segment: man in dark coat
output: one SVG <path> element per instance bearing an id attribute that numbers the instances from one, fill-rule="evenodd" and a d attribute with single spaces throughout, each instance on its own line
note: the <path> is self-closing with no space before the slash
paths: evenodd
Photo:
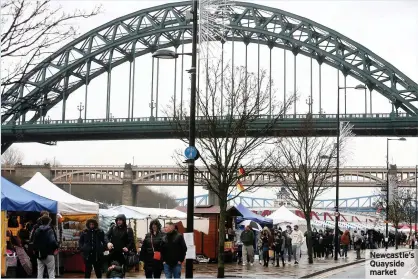
<path id="1" fill-rule="evenodd" d="M 115 221 L 115 225 L 110 228 L 106 235 L 108 242 L 107 246 L 110 252 L 109 257 L 109 263 L 116 260 L 120 264 L 126 268 L 125 263 L 126 265 L 125 255 L 130 251 L 135 250 L 135 246 L 134 239 L 133 230 L 127 227 L 126 220 L 126 215 L 121 214 L 116 217 Z"/>
<path id="2" fill-rule="evenodd" d="M 96 278 L 102 278 L 102 267 L 103 253 L 107 246 L 107 240 L 103 231 L 104 230 L 99 229 L 97 221 L 94 219 L 89 219 L 86 223 L 86 229 L 81 233 L 79 241 L 79 248 L 83 255 L 85 266 L 85 278 L 90 278 L 92 269 L 94 267 Z"/>
<path id="3" fill-rule="evenodd" d="M 175 228 L 174 224 L 171 222 L 167 222 L 165 228 L 166 234 L 163 238 L 161 253 L 164 271 L 166 278 L 181 278 L 181 266 L 185 259 L 187 248 L 185 241 L 183 237 Z"/>

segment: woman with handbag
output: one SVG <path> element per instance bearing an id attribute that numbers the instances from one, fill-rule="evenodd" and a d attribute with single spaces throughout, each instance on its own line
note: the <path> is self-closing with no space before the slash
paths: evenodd
<path id="1" fill-rule="evenodd" d="M 163 269 L 163 265 L 161 259 L 161 248 L 164 234 L 161 230 L 161 225 L 157 218 L 156 220 L 152 220 L 149 227 L 150 231 L 144 238 L 140 253 L 140 260 L 144 262 L 144 266 L 145 274 L 146 278 L 160 278 Z"/>

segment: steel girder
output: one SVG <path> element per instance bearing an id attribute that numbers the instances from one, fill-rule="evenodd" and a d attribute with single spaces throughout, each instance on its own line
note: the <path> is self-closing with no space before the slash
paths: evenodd
<path id="1" fill-rule="evenodd" d="M 191 7 L 191 2 L 177 2 L 158 6 L 138 11 L 111 21 L 85 34 L 57 51 L 29 72 L 24 78 L 22 83 L 13 86 L 2 95 L 2 123 L 13 122 L 30 110 L 36 113 L 30 121 L 35 121 L 62 100 L 67 99 L 70 94 L 96 77 L 127 61 L 131 61 L 136 57 L 152 52 L 160 48 L 175 47 L 191 42 L 191 25 L 186 16 Z M 351 76 L 368 86 L 370 90 L 376 90 L 410 115 L 418 115 L 418 85 L 393 66 L 363 46 L 340 34 L 335 31 L 310 20 L 281 10 L 250 3 L 232 2 L 229 26 L 224 36 L 227 40 L 242 41 L 246 43 L 259 43 L 292 51 L 294 55 L 301 54 L 315 59 L 320 63 L 324 63 L 341 70 L 342 74 Z"/>

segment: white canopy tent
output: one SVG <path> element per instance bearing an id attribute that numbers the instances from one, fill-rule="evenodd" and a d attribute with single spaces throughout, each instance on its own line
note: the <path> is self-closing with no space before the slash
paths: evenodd
<path id="1" fill-rule="evenodd" d="M 115 218 L 119 214 L 125 214 L 128 219 L 139 219 L 135 218 L 130 218 L 123 212 L 128 211 L 135 212 L 146 217 L 137 221 L 137 231 L 138 235 L 145 234 L 149 229 L 149 222 L 153 219 L 159 219 L 163 227 L 166 222 L 170 221 L 174 223 L 181 222 L 185 228 L 187 219 L 187 214 L 181 211 L 174 209 L 152 208 L 138 207 L 121 205 L 121 206 L 112 207 L 110 210 L 115 213 L 113 213 Z M 208 234 L 209 230 L 209 219 L 200 217 L 194 217 L 194 229 L 203 233 Z"/>
<path id="2" fill-rule="evenodd" d="M 84 200 L 74 196 L 64 191 L 44 177 L 41 173 L 37 172 L 29 181 L 22 185 L 22 188 L 41 196 L 58 202 L 58 212 L 62 215 L 76 215 L 95 214 L 99 214 L 99 205 L 96 203 Z"/>
<path id="3" fill-rule="evenodd" d="M 270 215 L 265 217 L 272 219 L 273 219 L 273 224 L 282 224 L 289 223 L 293 225 L 306 226 L 306 220 L 300 217 L 293 213 L 287 208 L 285 206 L 281 206 L 281 207 Z"/>
<path id="4" fill-rule="evenodd" d="M 121 205 L 122 206 L 117 206 L 112 208 L 112 210 L 116 210 L 117 211 L 127 209 L 144 215 L 148 218 L 149 218 L 156 219 L 154 218 L 163 219 L 182 219 L 187 218 L 187 214 L 181 211 L 174 209 L 151 208 L 140 207 Z"/>

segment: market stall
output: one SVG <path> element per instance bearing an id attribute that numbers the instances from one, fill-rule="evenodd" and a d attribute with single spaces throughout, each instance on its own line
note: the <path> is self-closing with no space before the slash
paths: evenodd
<path id="1" fill-rule="evenodd" d="M 198 217 L 208 218 L 208 233 L 195 233 L 196 253 L 202 255 L 206 257 L 210 260 L 216 261 L 218 254 L 217 248 L 219 243 L 219 230 L 220 206 L 199 206 L 195 207 L 194 211 L 194 215 Z M 242 214 L 238 211 L 236 207 L 232 206 L 227 208 L 226 221 L 225 226 L 229 228 L 234 228 L 234 221 L 235 217 L 240 216 L 242 217 Z M 229 240 L 229 244 L 225 244 L 225 259 L 228 260 L 228 256 L 232 261 L 232 257 L 235 250 L 235 246 Z M 187 212 L 187 207 L 177 207 L 177 209 L 183 212 Z M 194 228 L 197 229 L 195 224 Z"/>
<path id="2" fill-rule="evenodd" d="M 302 231 L 306 231 L 306 220 L 300 217 L 293 213 L 287 208 L 285 206 L 281 206 L 280 208 L 267 217 L 273 220 L 273 224 L 281 226 L 289 224 L 292 225 L 298 225 L 299 227 Z"/>
<path id="3" fill-rule="evenodd" d="M 9 229 L 8 224 L 7 212 L 14 212 L 18 213 L 25 212 L 40 212 L 44 210 L 53 213 L 57 214 L 57 202 L 43 197 L 21 188 L 2 177 L 1 180 L 1 223 L 2 221 L 1 242 L 2 259 L 1 270 L 1 277 L 6 276 L 7 270 L 7 262 L 17 263 L 16 255 L 9 255 L 6 250 L 6 246 L 8 241 L 6 233 Z M 17 233 L 12 231 L 13 235 L 17 235 Z M 10 277 L 16 277 L 15 275 Z"/>
<path id="4" fill-rule="evenodd" d="M 78 250 L 78 242 L 81 231 L 85 229 L 85 222 L 89 219 L 93 218 L 97 219 L 99 212 L 99 205 L 96 203 L 84 200 L 74 196 L 66 192 L 51 182 L 40 173 L 38 172 L 28 181 L 22 185 L 22 188 L 44 197 L 54 200 L 58 202 L 58 211 L 62 217 L 59 228 L 59 236 L 61 243 L 60 254 L 63 260 L 59 265 L 64 267 L 64 271 L 75 272 L 79 272 L 84 271 L 84 266 L 82 257 Z"/>
<path id="5" fill-rule="evenodd" d="M 159 219 L 163 227 L 168 220 L 174 223 L 182 222 L 183 227 L 186 227 L 187 219 L 187 214 L 179 210 L 175 209 L 153 208 L 138 207 L 121 205 L 110 209 L 119 212 L 127 212 L 128 215 L 130 211 L 132 211 L 147 217 L 142 219 L 138 219 L 137 223 L 136 232 L 138 235 L 143 236 L 149 231 L 149 222 L 153 219 Z M 209 230 L 209 222 L 207 218 L 199 217 L 194 216 L 194 229 L 202 232 L 207 234 Z"/>

